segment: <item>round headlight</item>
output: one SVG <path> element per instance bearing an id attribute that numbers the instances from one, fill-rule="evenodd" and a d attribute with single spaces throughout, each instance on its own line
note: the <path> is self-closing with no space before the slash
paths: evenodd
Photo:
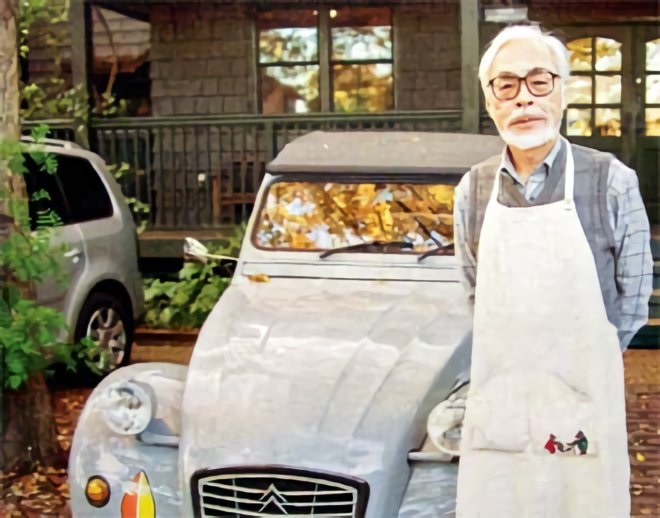
<path id="1" fill-rule="evenodd" d="M 429 438 L 437 449 L 442 452 L 454 456 L 460 456 L 460 444 L 462 424 L 465 412 L 465 402 L 466 402 L 469 384 L 465 384 L 450 394 L 448 398 L 433 409 L 430 414 L 427 423 L 427 430 Z"/>
<path id="2" fill-rule="evenodd" d="M 101 397 L 100 405 L 102 414 L 107 425 L 113 432 L 123 435 L 136 435 L 141 433 L 147 428 L 155 413 L 155 399 L 152 389 L 147 385 L 133 381 L 127 381 L 114 384 L 107 387 Z"/>
<path id="3" fill-rule="evenodd" d="M 85 495 L 88 503 L 94 507 L 99 508 L 104 507 L 108 502 L 110 498 L 110 487 L 107 481 L 102 476 L 93 476 L 88 479 L 85 489 Z"/>

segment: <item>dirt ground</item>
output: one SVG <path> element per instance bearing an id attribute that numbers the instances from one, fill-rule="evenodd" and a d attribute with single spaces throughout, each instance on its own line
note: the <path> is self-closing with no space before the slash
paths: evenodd
<path id="1" fill-rule="evenodd" d="M 626 371 L 626 393 L 630 456 L 632 472 L 631 484 L 632 504 L 632 518 L 660 518 L 660 350 L 632 350 L 625 353 L 624 360 Z M 38 518 L 45 516 L 69 517 L 68 499 L 69 493 L 64 467 L 54 468 L 50 467 L 34 474 L 19 478 L 5 473 L 0 480 L 3 496 L 0 506 L 0 516 Z M 66 388 L 57 390 L 55 394 L 56 421 L 59 433 L 58 438 L 63 449 L 69 451 L 73 431 L 90 389 Z M 164 361 L 188 364 L 193 347 L 160 345 L 156 346 L 137 345 L 134 349 L 133 362 Z"/>

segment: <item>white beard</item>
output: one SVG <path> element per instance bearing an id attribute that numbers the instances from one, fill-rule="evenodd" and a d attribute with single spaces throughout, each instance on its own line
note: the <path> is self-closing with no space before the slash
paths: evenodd
<path id="1" fill-rule="evenodd" d="M 502 139 L 510 146 L 523 150 L 531 149 L 539 147 L 557 138 L 560 131 L 561 124 L 561 120 L 553 126 L 548 125 L 543 129 L 538 131 L 526 133 L 518 133 L 505 129 L 500 132 Z"/>

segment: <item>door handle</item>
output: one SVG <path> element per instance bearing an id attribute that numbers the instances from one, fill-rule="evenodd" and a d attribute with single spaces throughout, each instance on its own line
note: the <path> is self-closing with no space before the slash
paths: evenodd
<path id="1" fill-rule="evenodd" d="M 74 247 L 63 254 L 65 258 L 77 258 L 82 255 L 82 253 L 80 249 L 76 247 Z"/>

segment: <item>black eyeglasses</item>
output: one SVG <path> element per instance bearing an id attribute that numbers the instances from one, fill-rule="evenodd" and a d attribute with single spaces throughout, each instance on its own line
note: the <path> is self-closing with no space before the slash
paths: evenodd
<path id="1" fill-rule="evenodd" d="M 508 101 L 516 98 L 520 92 L 522 82 L 524 81 L 529 92 L 536 97 L 543 97 L 549 95 L 554 90 L 555 80 L 559 75 L 544 69 L 539 68 L 531 70 L 524 78 L 513 74 L 504 73 L 499 75 L 488 82 L 488 86 L 491 88 L 495 98 L 501 101 Z"/>

